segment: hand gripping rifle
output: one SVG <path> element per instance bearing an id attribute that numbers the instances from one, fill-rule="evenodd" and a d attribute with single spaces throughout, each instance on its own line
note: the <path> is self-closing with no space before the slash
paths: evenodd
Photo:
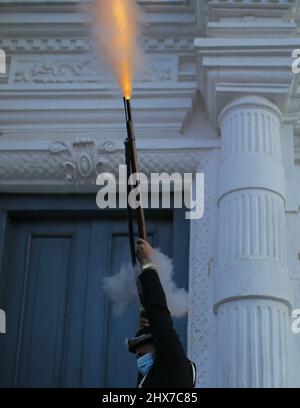
<path id="1" fill-rule="evenodd" d="M 138 190 L 138 194 L 137 199 L 139 200 L 140 204 L 136 211 L 137 213 L 138 229 L 139 237 L 145 240 L 147 239 L 144 211 L 141 200 L 141 189 L 139 173 L 139 167 L 137 157 L 136 147 L 135 142 L 135 135 L 133 125 L 131 104 L 130 99 L 123 98 L 124 103 L 125 113 L 127 132 L 127 137 L 124 142 L 125 146 L 125 155 L 127 170 L 127 181 L 132 174 L 136 174 L 136 187 Z M 128 230 L 130 246 L 132 265 L 136 266 L 137 261 L 136 258 L 133 223 L 134 219 L 134 212 L 129 202 L 129 195 L 132 189 L 132 186 L 128 186 L 127 195 L 127 208 Z"/>

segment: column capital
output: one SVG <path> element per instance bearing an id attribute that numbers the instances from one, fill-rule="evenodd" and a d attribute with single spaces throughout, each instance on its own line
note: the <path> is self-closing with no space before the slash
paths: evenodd
<path id="1" fill-rule="evenodd" d="M 248 95 L 246 96 L 239 97 L 235 99 L 223 108 L 218 117 L 218 124 L 221 128 L 222 121 L 226 119 L 231 113 L 237 110 L 248 109 L 262 109 L 268 111 L 277 117 L 280 122 L 282 119 L 282 114 L 280 110 L 277 105 L 270 100 L 266 98 L 261 96 Z"/>

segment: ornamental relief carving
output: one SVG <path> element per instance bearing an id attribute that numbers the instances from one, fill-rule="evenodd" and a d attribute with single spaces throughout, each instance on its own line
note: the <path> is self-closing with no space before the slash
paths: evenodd
<path id="1" fill-rule="evenodd" d="M 212 309 L 212 298 L 213 260 L 212 241 L 217 217 L 216 200 L 216 190 L 219 158 L 212 150 L 203 158 L 197 171 L 201 172 L 205 174 L 205 199 L 204 216 L 199 220 L 195 220 L 191 223 L 190 242 L 189 294 L 190 298 L 189 317 L 189 345 L 188 343 L 189 357 L 197 364 L 197 387 L 206 387 L 211 385 L 210 378 L 210 367 L 212 363 L 214 339 L 212 335 L 213 330 Z"/>
<path id="2" fill-rule="evenodd" d="M 95 185 L 97 175 L 103 172 L 110 172 L 116 176 L 118 173 L 118 166 L 125 163 L 124 150 L 117 149 L 113 141 L 106 141 L 98 145 L 91 139 L 80 138 L 73 142 L 63 141 L 59 140 L 50 143 L 48 151 L 8 152 L 0 152 L 0 176 L 4 184 L 12 180 L 21 183 L 30 180 L 35 182 L 39 180 L 44 184 L 45 180 L 53 185 L 58 184 L 75 185 Z M 162 172 L 166 171 L 170 173 L 177 172 L 195 172 L 202 158 L 205 153 L 197 149 L 173 151 L 165 151 L 161 150 L 157 151 L 145 150 L 139 151 L 140 171 L 149 176 L 151 172 Z"/>
<path id="3" fill-rule="evenodd" d="M 114 142 L 105 142 L 99 150 L 101 150 L 103 154 L 99 157 L 97 148 L 94 141 L 90 139 L 77 139 L 74 143 L 70 144 L 68 142 L 60 141 L 52 142 L 49 147 L 49 152 L 54 155 L 59 155 L 61 160 L 61 166 L 64 170 L 65 178 L 66 183 L 70 184 L 77 183 L 90 184 L 95 182 L 97 175 L 109 169 L 110 163 L 107 157 L 105 157 L 105 153 L 112 153 L 115 149 Z"/>
<path id="4" fill-rule="evenodd" d="M 86 82 L 97 82 L 97 79 L 101 81 L 101 77 L 97 78 L 97 74 L 94 66 L 93 70 L 93 65 L 90 61 L 54 60 L 48 59 L 48 60 L 36 63 L 32 62 L 28 63 L 20 61 L 17 62 L 17 68 L 12 82 L 21 83 L 52 83 L 50 82 L 61 83 Z"/>
<path id="5" fill-rule="evenodd" d="M 57 58 L 50 58 L 43 61 L 38 61 L 19 58 L 15 60 L 15 69 L 11 76 L 11 82 L 28 84 L 33 83 L 37 84 L 52 83 L 105 83 L 113 79 L 108 69 L 98 62 L 87 59 Z M 177 79 L 178 73 L 172 68 L 177 65 L 173 58 L 159 58 L 145 64 L 145 66 L 136 76 L 136 81 L 145 82 L 169 82 Z"/>
<path id="6" fill-rule="evenodd" d="M 99 142 L 92 138 L 79 138 L 74 141 L 61 139 L 37 148 L 35 143 L 28 143 L 19 148 L 6 146 L 4 150 L 0 149 L 0 178 L 2 187 L 24 185 L 27 189 L 30 185 L 41 186 L 70 186 L 74 186 L 74 191 L 77 191 L 77 187 L 83 185 L 95 185 L 97 175 L 102 172 L 110 172 L 117 177 L 120 164 L 125 164 L 125 158 L 123 144 L 116 145 L 114 140 L 106 140 Z M 173 149 L 169 146 L 162 149 L 155 149 L 147 148 L 139 150 L 140 171 L 149 177 L 151 173 L 155 172 L 159 173 L 164 172 L 172 173 L 177 172 L 181 173 L 188 172 L 192 173 L 196 171 L 207 150 L 200 147 Z"/>

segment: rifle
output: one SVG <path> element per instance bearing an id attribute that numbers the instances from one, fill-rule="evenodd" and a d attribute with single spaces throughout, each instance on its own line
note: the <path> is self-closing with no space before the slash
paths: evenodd
<path id="1" fill-rule="evenodd" d="M 139 172 L 139 168 L 135 140 L 135 134 L 133 125 L 131 103 L 129 98 L 123 98 L 124 104 L 125 114 L 127 133 L 127 137 L 124 142 L 125 148 L 125 157 L 127 169 L 127 181 L 132 174 L 136 174 L 136 187 L 139 193 L 138 192 L 137 198 L 141 205 L 136 209 L 137 214 L 138 228 L 139 237 L 145 240 L 147 239 L 146 226 L 145 221 L 144 210 L 142 206 L 141 197 L 141 190 Z M 134 220 L 134 212 L 130 204 L 128 199 L 133 186 L 128 186 L 127 195 L 127 209 L 128 231 L 130 247 L 132 265 L 136 266 L 137 261 L 136 259 L 134 235 L 134 228 L 133 224 Z"/>

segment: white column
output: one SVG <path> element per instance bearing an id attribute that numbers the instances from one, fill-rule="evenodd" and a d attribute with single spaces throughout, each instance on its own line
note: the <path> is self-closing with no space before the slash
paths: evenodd
<path id="1" fill-rule="evenodd" d="M 215 288 L 214 310 L 217 315 L 217 362 L 216 373 L 218 386 L 227 387 L 288 387 L 291 383 L 289 376 L 289 322 L 290 292 L 288 272 L 286 262 L 285 215 L 285 181 L 281 155 L 280 131 L 281 115 L 277 107 L 267 99 L 260 97 L 244 97 L 236 100 L 225 108 L 220 114 L 219 121 L 222 137 L 222 157 L 220 171 L 220 184 L 218 204 L 218 249 Z"/>

